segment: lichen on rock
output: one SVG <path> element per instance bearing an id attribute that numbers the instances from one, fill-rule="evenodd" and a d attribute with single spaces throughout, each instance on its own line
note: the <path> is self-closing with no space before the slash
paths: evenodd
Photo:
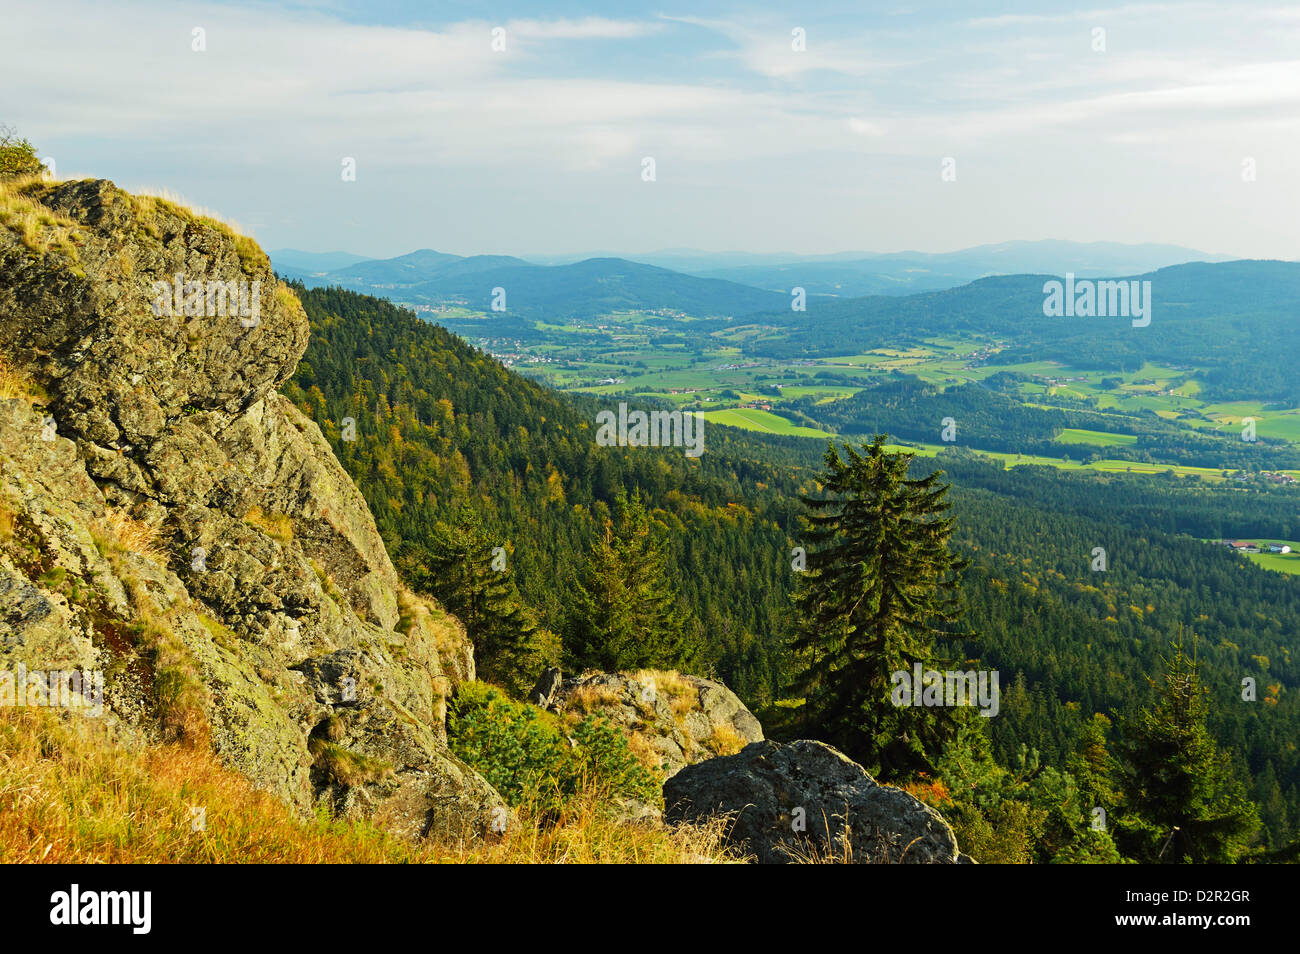
<path id="1" fill-rule="evenodd" d="M 294 293 L 277 281 L 266 256 L 251 240 L 167 200 L 130 195 L 105 181 L 30 181 L 3 184 L 10 197 L 43 209 L 48 237 L 0 226 L 0 343 L 8 363 L 33 382 L 33 396 L 0 398 L 0 531 L 0 604 L 0 667 L 103 669 L 110 717 L 123 731 L 209 744 L 223 761 L 306 812 L 323 803 L 343 816 L 374 818 L 414 838 L 436 832 L 467 835 L 481 829 L 501 800 L 488 784 L 456 759 L 445 746 L 445 700 L 455 684 L 474 677 L 472 649 L 461 625 L 434 602 L 404 589 L 363 498 L 315 425 L 277 393 L 307 347 L 308 321 Z M 255 313 L 233 313 L 210 292 L 225 287 L 257 295 Z M 207 298 L 177 296 L 179 308 L 158 307 L 162 287 L 208 289 Z M 313 743 L 314 733 L 333 718 L 344 728 L 328 747 Z M 349 764 L 385 767 L 372 772 L 339 770 Z"/>
<path id="2" fill-rule="evenodd" d="M 630 747 L 661 779 L 670 777 L 687 765 L 708 758 L 733 754 L 749 743 L 763 739 L 762 726 L 734 693 L 721 683 L 701 677 L 660 670 L 645 670 L 625 673 L 586 672 L 561 682 L 550 704 L 574 720 L 594 711 L 608 718 L 628 735 Z"/>

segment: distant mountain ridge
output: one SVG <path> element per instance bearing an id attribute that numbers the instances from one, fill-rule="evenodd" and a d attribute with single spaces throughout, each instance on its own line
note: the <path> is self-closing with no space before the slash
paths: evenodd
<path id="1" fill-rule="evenodd" d="M 310 252 L 294 249 L 280 249 L 268 253 L 276 269 L 283 271 L 290 270 L 307 274 L 320 273 L 349 266 L 359 262 L 370 261 L 370 257 L 341 251 L 323 252 Z"/>
<path id="2" fill-rule="evenodd" d="M 943 253 L 903 252 L 866 255 L 854 260 L 839 255 L 807 259 L 780 264 L 751 264 L 702 269 L 691 273 L 771 288 L 804 287 L 809 294 L 861 297 L 868 295 L 900 295 L 947 289 L 995 275 L 1040 274 L 1063 274 L 1068 271 L 1082 277 L 1142 274 L 1170 266 L 1193 262 L 1219 262 L 1231 260 L 1229 256 L 1215 255 L 1175 245 L 1131 245 L 1109 242 L 1084 243 L 1051 240 L 1043 241 L 1015 241 Z"/>
<path id="3" fill-rule="evenodd" d="M 347 281 L 378 285 L 390 285 L 406 287 L 475 274 L 493 269 L 519 266 L 533 267 L 531 263 L 517 257 L 501 255 L 478 255 L 466 257 L 427 249 L 422 249 L 408 254 L 389 259 L 371 260 L 333 271 L 330 275 Z"/>
<path id="4" fill-rule="evenodd" d="M 741 315 L 789 307 L 791 290 L 802 287 L 808 295 L 853 298 L 875 295 L 898 296 L 952 288 L 995 275 L 1074 273 L 1082 277 L 1141 274 L 1188 262 L 1223 262 L 1231 258 L 1176 245 L 1047 240 L 1006 242 L 941 253 L 906 251 L 888 253 L 846 252 L 808 256 L 781 253 L 711 252 L 680 248 L 633 256 L 602 253 L 580 256 L 457 255 L 424 249 L 384 260 L 337 253 L 271 252 L 277 271 L 314 287 L 333 285 L 383 295 L 411 305 L 460 303 L 478 310 L 489 310 L 493 288 L 505 288 L 507 312 L 525 316 L 588 317 L 612 310 L 669 308 L 697 316 Z"/>
<path id="5" fill-rule="evenodd" d="M 719 279 L 700 277 L 617 258 L 599 258 L 563 265 L 538 265 L 512 256 L 482 255 L 463 257 L 426 249 L 390 259 L 365 261 L 323 273 L 309 273 L 293 268 L 281 269 L 281 274 L 300 280 L 309 287 L 336 286 L 391 298 L 400 303 L 419 305 L 459 304 L 474 310 L 492 313 L 496 288 L 504 291 L 504 314 L 516 317 L 586 318 L 617 311 L 668 309 L 696 316 L 716 317 L 748 314 L 788 307 L 790 296 Z"/>

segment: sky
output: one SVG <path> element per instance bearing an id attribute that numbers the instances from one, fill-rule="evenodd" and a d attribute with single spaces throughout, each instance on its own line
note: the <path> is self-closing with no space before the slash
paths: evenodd
<path id="1" fill-rule="evenodd" d="M 1172 243 L 1242 257 L 1300 258 L 1300 5 L 1277 3 L 1142 3 L 1108 6 L 1055 3 L 751 3 L 415 2 L 189 3 L 182 0 L 0 0 L 0 120 L 34 142 L 61 177 L 103 176 L 128 189 L 166 190 L 239 224 L 264 246 L 391 256 L 422 247 L 460 254 L 568 254 L 599 250 L 631 254 L 669 248 L 817 254 L 850 250 L 935 252 L 1019 239 Z"/>

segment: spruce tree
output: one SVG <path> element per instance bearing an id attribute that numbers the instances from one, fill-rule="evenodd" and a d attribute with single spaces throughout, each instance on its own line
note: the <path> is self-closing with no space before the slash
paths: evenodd
<path id="1" fill-rule="evenodd" d="M 1243 784 L 1234 776 L 1226 753 L 1221 752 L 1207 727 L 1207 691 L 1201 684 L 1196 663 L 1185 655 L 1180 637 L 1172 658 L 1167 660 L 1165 677 L 1153 706 L 1142 709 L 1135 718 L 1121 723 L 1125 738 L 1120 750 L 1120 773 L 1126 812 L 1119 822 L 1117 839 L 1123 852 L 1142 863 L 1232 863 L 1244 856 L 1260 822 L 1254 805 L 1248 800 Z"/>
<path id="2" fill-rule="evenodd" d="M 554 637 L 539 627 L 535 615 L 522 603 L 509 566 L 509 551 L 487 533 L 478 514 L 469 505 L 461 505 L 451 523 L 438 522 L 430 529 L 430 547 L 407 546 L 397 562 L 411 587 L 434 596 L 463 623 L 474 646 L 476 669 L 482 678 L 497 683 L 518 697 L 529 689 L 543 668 L 558 661 Z"/>
<path id="3" fill-rule="evenodd" d="M 576 668 L 596 668 L 610 671 L 652 667 L 698 670 L 704 663 L 698 631 L 681 606 L 669 572 L 669 561 L 661 537 L 655 531 L 638 491 L 630 497 L 620 493 L 616 499 L 615 520 L 608 520 L 576 585 L 570 601 L 564 648 L 570 665 Z"/>
<path id="4" fill-rule="evenodd" d="M 954 625 L 960 614 L 959 572 L 966 565 L 948 550 L 953 525 L 939 471 L 917 480 L 907 477 L 912 454 L 886 452 L 883 434 L 860 450 L 845 445 L 843 457 L 833 444 L 828 447 L 821 483 L 827 496 L 803 498 L 807 509 L 807 568 L 794 597 L 801 624 L 793 646 L 801 667 L 794 688 L 804 698 L 803 723 L 883 778 L 902 778 L 921 771 L 933 773 L 933 759 L 955 730 L 954 713 L 941 707 L 896 706 L 891 699 L 891 675 L 899 670 L 912 674 L 915 662 L 929 669 L 936 660 L 936 642 L 957 637 Z"/>

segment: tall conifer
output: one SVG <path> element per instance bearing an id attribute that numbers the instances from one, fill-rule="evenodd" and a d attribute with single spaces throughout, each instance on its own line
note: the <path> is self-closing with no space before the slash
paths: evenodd
<path id="1" fill-rule="evenodd" d="M 793 645 L 801 666 L 795 688 L 805 699 L 804 722 L 874 772 L 890 779 L 933 770 L 932 759 L 955 728 L 953 713 L 942 708 L 894 705 L 891 699 L 891 675 L 899 670 L 912 674 L 915 662 L 928 669 L 936 660 L 936 641 L 953 638 L 960 609 L 958 574 L 965 564 L 948 550 L 953 524 L 940 471 L 916 480 L 907 477 L 912 454 L 886 452 L 883 434 L 861 449 L 828 447 L 821 483 L 826 496 L 807 497 L 807 570 L 794 597 L 802 623 Z"/>

